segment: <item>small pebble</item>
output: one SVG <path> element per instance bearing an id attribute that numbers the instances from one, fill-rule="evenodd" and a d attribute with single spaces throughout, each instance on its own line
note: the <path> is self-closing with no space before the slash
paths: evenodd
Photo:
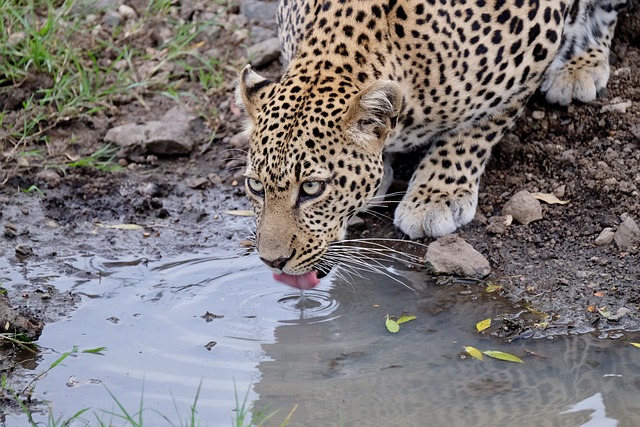
<path id="1" fill-rule="evenodd" d="M 514 195 L 504 206 L 502 210 L 503 215 L 511 215 L 515 221 L 521 224 L 526 225 L 534 221 L 542 219 L 542 208 L 539 201 L 535 198 L 526 190 L 522 190 Z"/>
<path id="2" fill-rule="evenodd" d="M 613 240 L 615 234 L 612 228 L 608 227 L 603 229 L 595 240 L 595 244 L 599 246 L 602 246 L 610 244 Z"/>

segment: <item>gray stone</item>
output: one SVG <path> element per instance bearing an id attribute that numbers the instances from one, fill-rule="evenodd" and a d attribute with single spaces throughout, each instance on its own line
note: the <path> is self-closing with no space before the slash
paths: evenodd
<path id="1" fill-rule="evenodd" d="M 502 215 L 511 215 L 516 222 L 525 225 L 537 220 L 542 219 L 542 208 L 539 201 L 532 196 L 528 191 L 522 190 L 514 195 L 504 206 L 502 210 Z"/>
<path id="2" fill-rule="evenodd" d="M 252 26 L 250 29 L 250 33 L 252 41 L 255 43 L 261 42 L 270 38 L 278 37 L 275 31 L 271 29 L 266 28 L 259 26 Z"/>
<path id="3" fill-rule="evenodd" d="M 610 244 L 613 240 L 614 238 L 614 234 L 615 234 L 612 228 L 608 227 L 603 229 L 596 239 L 594 243 L 599 246 L 602 246 Z"/>
<path id="4" fill-rule="evenodd" d="M 120 4 L 120 0 L 81 0 L 73 2 L 73 6 L 71 8 L 70 13 L 76 15 L 83 15 L 96 14 L 104 12 L 109 10 L 114 11 L 118 8 Z"/>
<path id="5" fill-rule="evenodd" d="M 276 13 L 278 2 L 266 2 L 260 1 L 248 0 L 242 2 L 240 6 L 240 13 L 248 19 L 260 23 L 274 25 L 276 22 Z"/>
<path id="6" fill-rule="evenodd" d="M 354 216 L 349 220 L 347 225 L 349 229 L 356 230 L 361 230 L 365 229 L 365 224 L 364 220 L 360 217 L 358 216 Z"/>
<path id="7" fill-rule="evenodd" d="M 142 147 L 144 152 L 162 155 L 181 155 L 190 153 L 196 141 L 197 128 L 201 125 L 199 118 L 183 108 L 178 106 L 171 109 L 164 115 L 161 121 L 152 121 L 141 124 L 131 123 L 110 129 L 105 136 L 105 141 L 127 148 Z"/>
<path id="8" fill-rule="evenodd" d="M 117 27 L 121 25 L 123 21 L 123 17 L 116 11 L 114 11 L 108 10 L 103 17 L 102 21 L 104 25 L 108 27 L 113 28 Z"/>
<path id="9" fill-rule="evenodd" d="M 37 178 L 46 182 L 48 188 L 55 188 L 59 186 L 61 180 L 60 176 L 57 172 L 52 169 L 44 169 L 36 174 L 36 178 Z"/>
<path id="10" fill-rule="evenodd" d="M 623 214 L 623 221 L 615 232 L 614 237 L 615 242 L 619 249 L 624 251 L 629 250 L 639 245 L 640 245 L 640 229 L 631 216 Z"/>
<path id="11" fill-rule="evenodd" d="M 231 137 L 229 141 L 229 146 L 233 148 L 240 149 L 248 149 L 249 143 L 248 137 L 246 133 L 247 132 L 239 132 Z"/>
<path id="12" fill-rule="evenodd" d="M 485 257 L 477 251 L 468 243 L 456 235 L 445 235 L 429 245 L 425 259 L 432 267 L 435 274 L 448 274 L 468 277 L 483 278 L 487 276 L 491 271 L 489 263 Z"/>
<path id="13" fill-rule="evenodd" d="M 269 64 L 279 57 L 280 53 L 280 47 L 278 37 L 274 37 L 252 45 L 247 50 L 247 55 L 252 66 L 258 68 Z"/>
<path id="14" fill-rule="evenodd" d="M 507 230 L 508 226 L 510 226 L 512 222 L 513 218 L 509 215 L 503 216 L 495 216 L 488 219 L 489 223 L 486 228 L 487 231 L 494 234 L 505 234 Z"/>
<path id="15" fill-rule="evenodd" d="M 133 20 L 138 18 L 137 11 L 136 13 L 135 9 L 130 6 L 126 5 L 123 4 L 118 7 L 118 12 L 124 19 L 129 20 Z"/>

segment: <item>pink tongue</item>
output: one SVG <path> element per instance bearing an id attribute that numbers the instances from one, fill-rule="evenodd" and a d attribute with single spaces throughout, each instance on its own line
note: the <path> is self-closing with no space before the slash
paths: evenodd
<path id="1" fill-rule="evenodd" d="M 292 275 L 284 273 L 278 274 L 273 273 L 273 278 L 276 280 L 284 283 L 295 288 L 302 289 L 310 289 L 318 285 L 321 281 L 317 278 L 317 274 L 314 270 L 309 272 L 301 275 Z"/>

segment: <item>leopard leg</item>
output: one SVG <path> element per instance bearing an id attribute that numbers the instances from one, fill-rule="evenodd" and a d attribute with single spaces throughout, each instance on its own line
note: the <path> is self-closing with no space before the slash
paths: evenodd
<path id="1" fill-rule="evenodd" d="M 489 159 L 493 145 L 498 142 L 504 132 L 514 121 L 522 107 L 514 104 L 503 113 L 466 130 L 440 138 L 432 146 L 415 171 L 409 184 L 407 192 L 396 209 L 394 224 L 412 239 L 427 237 L 437 237 L 454 232 L 457 228 L 468 223 L 474 218 L 477 206 L 480 177 Z"/>
<path id="2" fill-rule="evenodd" d="M 627 0 L 575 0 L 572 5 L 565 20 L 561 46 L 554 60 L 547 71 L 541 89 L 546 95 L 547 102 L 567 105 L 573 100 L 584 102 L 589 102 L 594 100 L 600 90 L 606 86 L 610 75 L 609 58 L 610 47 L 616 24 L 618 11 L 625 7 Z"/>

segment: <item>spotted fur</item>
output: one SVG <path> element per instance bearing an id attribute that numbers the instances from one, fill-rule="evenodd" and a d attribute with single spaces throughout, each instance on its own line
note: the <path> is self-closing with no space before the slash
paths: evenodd
<path id="1" fill-rule="evenodd" d="M 622 0 L 281 0 L 278 19 L 286 71 L 279 83 L 267 81 L 248 67 L 240 75 L 237 97 L 249 117 L 248 134 L 251 140 L 247 171 L 247 192 L 257 214 L 257 245 L 261 258 L 276 271 L 299 275 L 317 268 L 330 243 L 344 238 L 347 222 L 378 193 L 384 195 L 392 178 L 389 162 L 393 154 L 424 146 L 428 149 L 411 180 L 406 194 L 396 210 L 394 223 L 411 238 L 444 235 L 471 221 L 476 213 L 479 180 L 493 147 L 519 114 L 529 96 L 541 85 L 550 101 L 565 104 L 574 99 L 590 102 L 607 82 L 609 46 L 618 10 L 626 3 Z"/>

